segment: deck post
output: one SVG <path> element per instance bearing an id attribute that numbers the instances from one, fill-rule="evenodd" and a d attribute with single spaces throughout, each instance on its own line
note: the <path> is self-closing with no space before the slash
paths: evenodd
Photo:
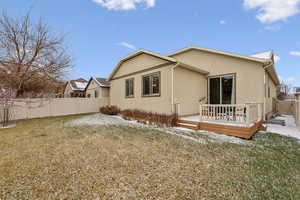
<path id="1" fill-rule="evenodd" d="M 258 121 L 261 121 L 263 116 L 261 115 L 263 115 L 262 112 L 262 104 L 260 103 L 258 103 Z"/>
<path id="2" fill-rule="evenodd" d="M 199 117 L 200 123 L 202 120 L 202 104 L 200 102 L 199 110 L 200 108 Z"/>
<path id="3" fill-rule="evenodd" d="M 246 124 L 249 125 L 250 123 L 250 104 L 246 104 Z"/>

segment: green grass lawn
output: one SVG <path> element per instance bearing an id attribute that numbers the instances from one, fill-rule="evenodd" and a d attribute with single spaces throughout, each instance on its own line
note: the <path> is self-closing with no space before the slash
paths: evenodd
<path id="1" fill-rule="evenodd" d="M 300 199 L 300 144 L 294 139 L 274 134 L 256 134 L 252 141 L 238 144 L 208 140 L 208 135 L 190 134 L 194 137 L 204 139 L 206 143 L 198 143 L 161 131 L 144 127 L 110 126 L 101 126 L 97 125 L 72 127 L 66 125 L 69 121 L 83 116 L 58 117 L 57 118 L 37 119 L 19 122 L 16 128 L 0 130 L 0 199 L 162 199 Z"/>

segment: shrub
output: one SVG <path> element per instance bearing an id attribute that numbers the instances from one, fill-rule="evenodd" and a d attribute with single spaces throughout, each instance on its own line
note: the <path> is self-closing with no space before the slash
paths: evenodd
<path id="1" fill-rule="evenodd" d="M 101 107 L 100 110 L 101 113 L 109 115 L 118 115 L 120 113 L 120 109 L 116 106 L 103 106 L 105 107 Z"/>
<path id="2" fill-rule="evenodd" d="M 165 126 L 172 127 L 176 125 L 176 120 L 177 122 L 178 116 L 175 114 L 168 115 L 144 111 L 136 109 L 132 110 L 128 109 L 127 110 L 123 110 L 121 113 L 123 118 L 127 120 L 137 120 L 137 121 L 142 123 L 160 126 Z"/>

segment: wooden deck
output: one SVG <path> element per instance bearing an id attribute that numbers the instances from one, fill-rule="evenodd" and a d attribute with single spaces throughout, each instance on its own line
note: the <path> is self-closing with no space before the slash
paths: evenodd
<path id="1" fill-rule="evenodd" d="M 260 130 L 264 130 L 265 132 L 266 128 L 263 125 L 262 121 L 255 123 L 251 126 L 249 127 L 226 125 L 222 124 L 210 123 L 199 122 L 195 121 L 183 120 L 179 119 L 177 122 L 177 126 L 194 130 L 201 130 L 210 131 L 215 133 L 224 134 L 232 136 L 234 136 L 246 139 L 251 139 L 251 138 L 256 132 Z"/>

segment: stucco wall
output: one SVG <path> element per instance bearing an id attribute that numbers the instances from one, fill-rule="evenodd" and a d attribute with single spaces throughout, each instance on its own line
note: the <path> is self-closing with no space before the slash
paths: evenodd
<path id="1" fill-rule="evenodd" d="M 101 93 L 102 95 L 100 96 L 105 97 L 109 97 L 109 92 L 110 88 L 101 88 Z"/>
<path id="2" fill-rule="evenodd" d="M 266 82 L 265 87 L 266 107 L 266 114 L 268 119 L 271 115 L 272 115 L 274 110 L 273 109 L 273 104 L 275 104 L 274 99 L 277 99 L 276 87 L 274 82 L 273 81 L 270 77 L 268 73 L 266 73 Z M 270 89 L 270 96 L 269 96 L 268 92 L 269 94 L 269 87 Z"/>
<path id="3" fill-rule="evenodd" d="M 244 59 L 234 58 L 229 56 L 225 56 L 207 52 L 198 50 L 191 50 L 180 54 L 172 56 L 178 60 L 186 63 L 191 65 L 199 67 L 199 68 L 210 72 L 209 76 L 214 76 L 228 74 L 236 74 L 236 104 L 255 102 L 264 103 L 264 72 L 263 65 L 259 63 L 245 60 Z"/>
<path id="4" fill-rule="evenodd" d="M 98 97 L 96 98 L 100 98 L 102 96 L 101 92 L 101 88 L 99 86 L 95 81 L 96 80 L 92 80 L 86 89 L 86 97 L 95 98 L 95 91 L 99 92 L 98 93 Z"/>
<path id="5" fill-rule="evenodd" d="M 107 98 L 96 99 L 80 98 L 56 98 L 52 99 L 17 99 L 12 110 L 12 120 L 38 118 L 69 115 L 77 114 L 90 113 L 99 112 L 99 107 L 105 106 L 109 104 L 109 99 Z"/>
<path id="6" fill-rule="evenodd" d="M 115 78 L 121 76 L 125 75 L 142 70 L 147 69 L 153 66 L 165 63 L 167 63 L 168 62 L 164 60 L 156 57 L 145 54 L 142 54 L 137 56 L 122 63 L 122 65 L 119 69 L 114 76 Z"/>
<path id="7" fill-rule="evenodd" d="M 133 75 L 115 79 L 114 78 L 111 82 L 110 95 L 111 105 L 116 105 L 122 109 L 138 109 L 155 112 L 162 113 L 170 114 L 172 112 L 171 97 L 171 65 L 167 65 L 157 69 L 145 71 Z M 142 76 L 148 74 L 154 73 L 156 72 L 160 72 L 161 81 L 160 82 L 160 96 L 156 97 L 142 97 Z M 134 78 L 134 98 L 125 98 L 125 80 L 130 78 Z M 130 66 L 126 66 L 123 70 L 127 69 L 129 73 L 130 72 L 134 72 Z M 132 60 L 133 66 L 135 66 L 135 64 Z M 123 74 L 127 74 L 124 71 Z"/>
<path id="8" fill-rule="evenodd" d="M 64 91 L 64 97 L 66 98 L 71 97 L 71 94 L 73 90 L 72 89 L 69 82 L 68 82 Z"/>
<path id="9" fill-rule="evenodd" d="M 199 100 L 207 96 L 207 83 L 206 76 L 203 75 L 197 72 L 194 72 L 180 67 L 176 67 L 174 71 L 174 102 L 175 104 L 179 104 L 179 115 L 189 115 L 198 114 L 199 112 Z"/>

